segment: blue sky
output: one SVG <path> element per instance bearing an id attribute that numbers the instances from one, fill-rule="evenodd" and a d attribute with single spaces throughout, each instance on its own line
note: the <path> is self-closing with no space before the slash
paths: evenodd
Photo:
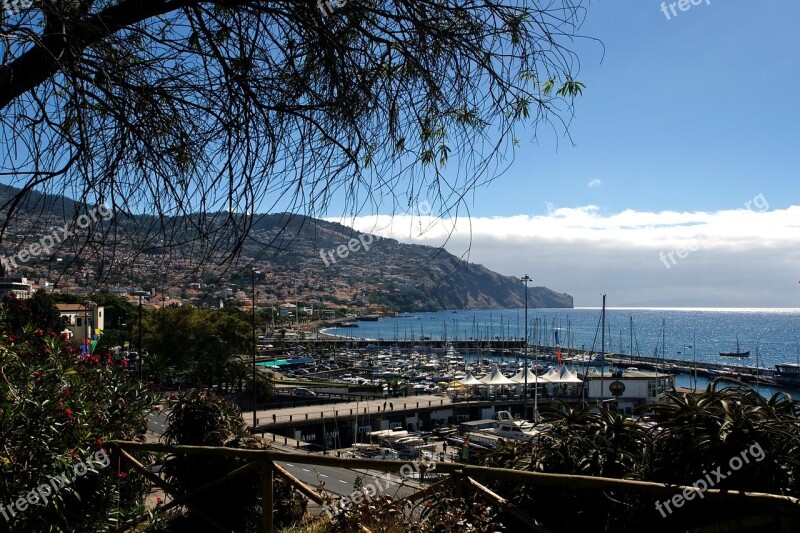
<path id="1" fill-rule="evenodd" d="M 507 173 L 476 193 L 470 205 L 471 220 L 418 217 L 421 208 L 403 216 L 364 216 L 344 221 L 358 229 L 409 242 L 445 247 L 449 252 L 507 275 L 532 275 L 536 284 L 574 295 L 576 306 L 597 306 L 603 291 L 619 306 L 676 307 L 800 307 L 800 185 L 800 106 L 797 101 L 800 64 L 799 1 L 773 0 L 758 3 L 733 0 L 703 2 L 667 19 L 656 0 L 593 0 L 581 32 L 603 42 L 577 41 L 575 49 L 582 61 L 578 79 L 587 85 L 583 96 L 577 100 L 569 132 L 575 145 L 542 127 L 536 144 L 524 144 Z"/>
<path id="2" fill-rule="evenodd" d="M 655 0 L 591 1 L 582 33 L 599 39 L 603 44 L 579 40 L 575 46 L 582 63 L 578 78 L 588 86 L 577 102 L 570 131 L 575 147 L 546 128 L 541 129 L 537 145 L 524 144 L 509 172 L 476 194 L 471 213 L 476 217 L 547 213 L 547 201 L 557 207 L 597 205 L 602 212 L 613 213 L 629 208 L 650 211 L 675 210 L 715 210 L 739 207 L 748 199 L 762 192 L 774 209 L 796 203 L 800 170 L 800 108 L 795 101 L 800 76 L 799 43 L 796 21 L 800 19 L 800 3 L 795 0 L 771 0 L 756 4 L 742 0 L 704 2 L 668 20 Z M 587 185 L 593 180 L 601 180 L 595 188 Z"/>

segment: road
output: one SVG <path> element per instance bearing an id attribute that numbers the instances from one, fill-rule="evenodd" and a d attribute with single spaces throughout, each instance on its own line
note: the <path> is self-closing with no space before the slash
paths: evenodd
<path id="1" fill-rule="evenodd" d="M 355 489 L 355 482 L 357 478 L 362 478 L 362 486 L 372 485 L 378 492 L 394 497 L 404 497 L 417 491 L 420 486 L 416 480 L 403 480 L 398 473 L 386 474 L 382 472 L 329 467 L 324 466 L 285 462 L 278 462 L 278 464 L 308 486 L 316 489 L 324 483 L 323 487 L 326 492 L 341 496 L 350 495 Z M 162 412 L 152 412 L 148 417 L 148 430 L 154 433 L 157 439 L 166 429 L 166 422 L 167 416 Z M 273 444 L 275 450 L 296 453 L 296 449 Z"/>
<path id="2" fill-rule="evenodd" d="M 348 469 L 284 462 L 277 463 L 301 481 L 313 488 L 317 488 L 322 485 L 325 491 L 340 496 L 350 495 L 356 488 L 355 484 L 357 477 L 362 479 L 361 486 L 373 485 L 377 492 L 384 493 L 392 497 L 404 497 L 418 491 L 418 485 L 415 481 L 411 486 L 408 480 L 403 481 L 399 474 L 393 473 L 383 473 L 372 471 L 357 471 Z"/>

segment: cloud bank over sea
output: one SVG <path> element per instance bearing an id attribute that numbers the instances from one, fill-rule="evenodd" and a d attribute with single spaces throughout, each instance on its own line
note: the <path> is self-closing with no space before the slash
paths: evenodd
<path id="1" fill-rule="evenodd" d="M 481 264 L 502 274 L 520 276 L 527 273 L 534 278 L 534 283 L 575 296 L 575 306 L 597 306 L 602 292 L 609 293 L 609 306 L 800 307 L 800 206 L 769 210 L 765 199 L 757 197 L 743 208 L 709 212 L 647 212 L 631 210 L 607 214 L 594 205 L 566 208 L 551 208 L 547 214 L 492 217 L 436 217 L 434 213 L 366 216 L 337 221 L 356 229 L 403 242 L 440 247 L 470 262 Z"/>

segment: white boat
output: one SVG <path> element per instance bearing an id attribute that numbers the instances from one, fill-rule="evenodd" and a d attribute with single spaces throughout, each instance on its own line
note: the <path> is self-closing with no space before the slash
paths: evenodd
<path id="1" fill-rule="evenodd" d="M 501 437 L 522 440 L 531 440 L 537 437 L 541 433 L 535 427 L 533 423 L 525 420 L 514 419 L 508 411 L 499 411 L 496 415 L 496 423 L 495 427 L 486 431 L 496 436 Z"/>

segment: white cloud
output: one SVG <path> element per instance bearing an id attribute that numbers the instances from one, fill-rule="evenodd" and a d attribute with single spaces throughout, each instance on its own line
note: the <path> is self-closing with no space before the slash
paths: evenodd
<path id="1" fill-rule="evenodd" d="M 595 178 L 586 183 L 589 188 L 595 188 L 599 187 L 602 183 L 602 180 Z"/>
<path id="2" fill-rule="evenodd" d="M 360 217 L 349 222 L 356 230 L 393 238 L 403 242 L 445 247 L 451 253 L 506 275 L 519 275 L 529 271 L 537 283 L 575 296 L 575 306 L 596 306 L 599 292 L 608 292 L 611 305 L 675 306 L 800 307 L 800 251 L 796 245 L 800 240 L 800 206 L 763 212 L 741 209 L 712 212 L 645 212 L 630 210 L 612 214 L 602 214 L 597 206 L 552 209 L 547 215 L 442 219 L 407 215 Z"/>

